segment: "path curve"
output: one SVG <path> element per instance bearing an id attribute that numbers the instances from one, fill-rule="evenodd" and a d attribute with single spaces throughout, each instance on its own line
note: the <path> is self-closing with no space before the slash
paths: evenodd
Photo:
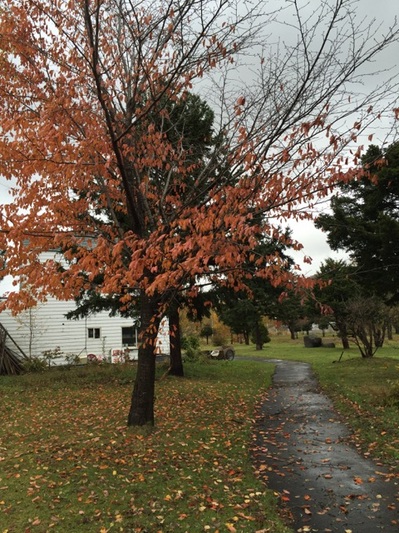
<path id="1" fill-rule="evenodd" d="M 257 471 L 271 489 L 278 492 L 293 521 L 294 532 L 353 533 L 399 533 L 399 479 L 388 474 L 384 468 L 363 457 L 348 443 L 349 431 L 333 408 L 330 400 L 320 392 L 317 382 L 309 364 L 289 361 L 271 360 L 276 365 L 272 387 L 269 391 L 267 399 L 260 408 L 256 426 L 254 455 Z"/>

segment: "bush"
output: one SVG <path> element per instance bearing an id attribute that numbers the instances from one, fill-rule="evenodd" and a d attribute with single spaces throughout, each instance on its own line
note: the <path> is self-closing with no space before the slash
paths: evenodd
<path id="1" fill-rule="evenodd" d="M 65 361 L 67 366 L 70 367 L 76 365 L 77 365 L 80 363 L 80 359 L 78 355 L 73 353 L 68 353 L 66 354 L 65 355 Z"/>
<path id="2" fill-rule="evenodd" d="M 195 361 L 199 359 L 200 353 L 200 340 L 198 336 L 194 335 L 184 336 L 181 340 L 181 346 L 185 353 L 186 358 L 191 361 Z"/>
<path id="3" fill-rule="evenodd" d="M 47 362 L 48 367 L 50 367 L 52 362 L 57 359 L 61 357 L 63 353 L 58 345 L 53 349 L 49 349 L 42 352 L 43 359 Z"/>
<path id="4" fill-rule="evenodd" d="M 262 323 L 261 323 L 256 327 L 254 327 L 251 333 L 251 342 L 262 347 L 263 347 L 263 345 L 270 342 L 271 340 L 267 327 Z"/>
<path id="5" fill-rule="evenodd" d="M 221 331 L 215 330 L 213 332 L 213 341 L 214 345 L 219 346 L 219 345 L 222 346 L 226 344 L 227 344 L 226 338 Z"/>
<path id="6" fill-rule="evenodd" d="M 43 372 L 48 370 L 48 366 L 46 361 L 42 359 L 36 357 L 25 360 L 23 363 L 23 371 L 26 373 L 36 373 Z"/>

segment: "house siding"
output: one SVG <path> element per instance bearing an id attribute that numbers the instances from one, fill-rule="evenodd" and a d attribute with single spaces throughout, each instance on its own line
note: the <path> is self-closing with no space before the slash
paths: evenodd
<path id="1" fill-rule="evenodd" d="M 49 297 L 46 302 L 40 303 L 35 307 L 14 316 L 7 310 L 0 313 L 0 324 L 5 328 L 28 357 L 42 357 L 44 352 L 48 350 L 55 350 L 58 346 L 63 355 L 77 355 L 84 360 L 89 354 L 111 361 L 113 351 L 121 352 L 126 347 L 122 345 L 122 327 L 134 327 L 134 319 L 115 316 L 110 317 L 107 311 L 92 314 L 85 318 L 74 320 L 67 320 L 65 315 L 76 308 L 74 300 L 65 301 Z M 167 318 L 164 318 L 159 329 L 156 350 L 157 354 L 170 355 L 169 324 Z M 55 251 L 45 251 L 40 254 L 40 261 L 54 260 L 59 261 L 67 268 L 68 264 L 60 253 Z M 99 338 L 88 338 L 88 328 L 100 328 Z M 137 359 L 137 348 L 136 343 L 128 355 L 130 359 Z M 9 338 L 6 342 L 12 350 L 15 347 Z M 55 362 L 61 363 L 65 361 L 64 356 Z"/>
<path id="2" fill-rule="evenodd" d="M 112 317 L 106 312 L 100 312 L 79 320 L 69 320 L 65 318 L 66 313 L 74 309 L 76 305 L 71 301 L 62 301 L 50 298 L 45 303 L 39 303 L 36 307 L 23 312 L 13 317 L 9 311 L 3 311 L 0 315 L 0 322 L 27 355 L 34 357 L 41 357 L 46 350 L 53 350 L 58 346 L 63 354 L 72 354 L 84 359 L 89 353 L 110 360 L 112 350 L 123 350 L 122 339 L 122 327 L 130 327 L 134 326 L 133 318 Z M 168 323 L 165 318 L 159 332 L 156 353 L 170 354 Z M 101 331 L 99 338 L 88 338 L 88 328 L 97 328 Z M 130 358 L 137 358 L 137 349 L 130 352 Z"/>

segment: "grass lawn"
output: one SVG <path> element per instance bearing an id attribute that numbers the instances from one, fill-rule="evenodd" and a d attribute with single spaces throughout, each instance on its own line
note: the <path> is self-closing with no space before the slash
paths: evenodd
<path id="1" fill-rule="evenodd" d="M 167 378 L 156 382 L 156 429 L 127 429 L 126 420 L 135 368 L 122 366 L 86 367 L 13 377 L 0 377 L 0 533 L 89 532 L 229 532 L 288 532 L 276 513 L 276 497 L 254 476 L 249 454 L 255 400 L 270 382 L 273 366 L 257 362 L 235 360 L 231 362 L 218 361 L 200 365 L 193 363 L 186 364 L 187 379 Z"/>
<path id="2" fill-rule="evenodd" d="M 274 358 L 307 361 L 313 365 L 323 387 L 354 431 L 353 441 L 362 451 L 389 465 L 393 473 L 399 474 L 399 341 L 388 343 L 372 360 L 362 360 L 356 347 L 344 353 L 339 363 L 342 348 L 304 348 L 302 340 L 292 341 L 286 337 L 276 337 L 259 353 L 251 346 L 236 345 L 237 358 L 232 362 L 186 363 L 186 379 L 168 378 L 158 380 L 156 390 L 156 427 L 152 429 L 127 429 L 126 420 L 134 375 L 134 366 L 91 366 L 16 377 L 0 377 L 0 533 L 89 532 L 171 533 L 178 532 L 253 532 L 289 533 L 276 512 L 276 498 L 254 475 L 250 459 L 251 428 L 256 400 L 270 383 L 274 367 L 255 359 Z M 250 356 L 252 360 L 239 360 L 240 355 Z M 160 377 L 165 369 L 161 365 L 158 370 Z"/>

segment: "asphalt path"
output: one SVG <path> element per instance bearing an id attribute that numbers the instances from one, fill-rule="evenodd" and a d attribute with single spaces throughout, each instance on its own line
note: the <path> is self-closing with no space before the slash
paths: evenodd
<path id="1" fill-rule="evenodd" d="M 257 471 L 269 488 L 278 493 L 290 524 L 295 532 L 352 533 L 399 533 L 399 479 L 382 466 L 362 456 L 349 442 L 350 430 L 334 410 L 330 400 L 321 392 L 309 364 L 297 362 L 274 360 L 276 367 L 273 379 L 273 385 L 259 410 L 255 432 L 254 460 Z"/>

